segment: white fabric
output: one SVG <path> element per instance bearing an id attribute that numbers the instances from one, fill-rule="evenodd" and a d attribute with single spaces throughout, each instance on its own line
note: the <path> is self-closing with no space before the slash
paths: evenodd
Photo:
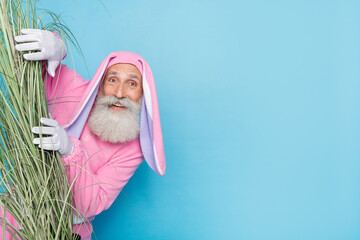
<path id="1" fill-rule="evenodd" d="M 142 65 L 144 65 L 143 68 L 143 93 L 145 100 L 146 108 L 151 119 L 152 120 L 153 120 L 152 101 L 151 91 L 147 81 L 146 79 L 145 70 L 145 64 Z"/>
<path id="2" fill-rule="evenodd" d="M 73 214 L 73 224 L 79 224 L 83 222 L 89 221 L 93 221 L 95 218 L 95 216 L 93 216 L 86 218 L 82 218 L 78 216 L 74 213 Z"/>
<path id="3" fill-rule="evenodd" d="M 33 127 L 32 130 L 33 133 L 38 134 L 53 135 L 50 137 L 34 138 L 33 143 L 37 145 L 41 148 L 45 150 L 52 150 L 60 152 L 61 157 L 65 157 L 73 152 L 74 146 L 70 138 L 63 127 L 55 120 L 46 118 L 41 118 L 40 121 L 43 125 L 49 126 L 47 127 Z"/>

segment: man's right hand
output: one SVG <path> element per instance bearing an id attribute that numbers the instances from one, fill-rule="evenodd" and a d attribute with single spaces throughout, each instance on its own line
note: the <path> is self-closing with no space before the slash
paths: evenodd
<path id="1" fill-rule="evenodd" d="M 61 61 L 66 55 L 67 50 L 65 45 L 62 39 L 57 36 L 53 33 L 49 31 L 37 29 L 22 29 L 21 32 L 24 35 L 15 36 L 14 40 L 18 43 L 15 47 L 17 51 L 36 51 L 38 52 L 24 54 L 23 57 L 27 60 L 48 60 L 48 65 L 47 70 L 49 74 L 53 77 L 55 76 L 55 71 Z"/>

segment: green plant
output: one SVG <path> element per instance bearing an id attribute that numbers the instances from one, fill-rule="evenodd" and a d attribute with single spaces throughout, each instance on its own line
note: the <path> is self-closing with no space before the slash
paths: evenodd
<path id="1" fill-rule="evenodd" d="M 23 59 L 22 55 L 15 50 L 14 36 L 21 35 L 20 31 L 24 28 L 34 28 L 55 31 L 65 40 L 75 41 L 69 29 L 64 25 L 59 17 L 50 11 L 44 10 L 39 14 L 36 7 L 36 0 L 0 0 L 0 124 L 1 128 L 0 133 L 0 184 L 2 191 L 0 198 L 0 204 L 14 217 L 21 227 L 20 231 L 14 226 L 3 226 L 14 230 L 20 239 L 71 239 L 72 227 L 72 214 L 73 210 L 69 186 L 62 161 L 58 153 L 39 150 L 32 142 L 35 137 L 31 131 L 32 126 L 40 126 L 40 117 L 49 117 L 48 108 L 44 93 L 42 68 L 44 63 L 40 61 L 27 61 Z M 42 22 L 45 16 L 51 19 L 45 23 Z M 0 224 L 5 223 L 1 219 Z M 4 237 L 2 231 L 0 237 Z"/>

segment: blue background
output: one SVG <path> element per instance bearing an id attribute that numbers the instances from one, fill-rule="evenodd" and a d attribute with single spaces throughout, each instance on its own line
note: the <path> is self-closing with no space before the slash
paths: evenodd
<path id="1" fill-rule="evenodd" d="M 167 162 L 166 176 L 160 178 L 143 163 L 109 210 L 102 213 L 94 220 L 94 229 L 98 239 L 182 239 L 305 240 L 345 240 L 360 239 L 360 37 L 360 2 L 353 0 L 272 0 L 233 0 L 184 0 L 180 1 L 144 0 L 125 1 L 113 0 L 94 1 L 84 0 L 64 0 L 60 1 L 41 1 L 40 6 L 61 14 L 77 38 L 85 56 L 86 65 L 78 53 L 74 53 L 76 71 L 90 79 L 101 62 L 110 52 L 121 50 L 137 52 L 149 62 L 155 77 L 158 94 Z"/>

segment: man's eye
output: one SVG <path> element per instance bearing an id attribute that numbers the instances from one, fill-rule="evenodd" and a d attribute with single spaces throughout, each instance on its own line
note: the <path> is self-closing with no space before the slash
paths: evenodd
<path id="1" fill-rule="evenodd" d="M 108 80 L 110 81 L 108 82 L 112 82 L 112 83 L 116 82 L 116 80 L 112 78 Z"/>
<path id="2" fill-rule="evenodd" d="M 130 86 L 134 86 L 138 85 L 134 82 L 130 82 L 130 84 L 129 82 Z"/>

